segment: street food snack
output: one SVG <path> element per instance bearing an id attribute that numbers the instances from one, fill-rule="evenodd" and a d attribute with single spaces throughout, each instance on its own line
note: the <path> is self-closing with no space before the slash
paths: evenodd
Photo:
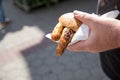
<path id="1" fill-rule="evenodd" d="M 57 56 L 61 56 L 68 45 L 71 41 L 74 35 L 82 23 L 82 22 L 78 20 L 74 17 L 73 13 L 67 13 L 62 15 L 61 15 L 58 20 L 59 21 L 55 27 L 54 28 L 51 35 L 51 39 L 54 41 L 58 41 L 58 44 L 56 50 L 56 54 Z"/>

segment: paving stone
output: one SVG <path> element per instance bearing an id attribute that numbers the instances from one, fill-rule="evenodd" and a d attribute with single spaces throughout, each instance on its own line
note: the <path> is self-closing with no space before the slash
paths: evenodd
<path id="1" fill-rule="evenodd" d="M 86 68 L 89 69 L 93 68 L 98 67 L 98 60 L 96 58 L 96 61 L 92 61 L 91 59 L 88 58 L 84 59 L 82 62 L 81 60 L 81 64 L 82 68 Z"/>
<path id="2" fill-rule="evenodd" d="M 80 52 L 76 53 L 72 53 L 75 55 L 73 57 L 72 55 L 72 60 L 76 62 L 80 63 L 80 61 L 84 61 L 85 58 L 86 60 L 86 53 Z"/>
<path id="3" fill-rule="evenodd" d="M 0 80 L 3 80 L 6 76 L 5 70 L 4 72 L 0 67 Z"/>
<path id="4" fill-rule="evenodd" d="M 64 64 L 70 63 L 72 60 L 70 56 L 66 56 L 64 55 L 60 57 L 59 56 L 58 62 Z"/>
<path id="5" fill-rule="evenodd" d="M 103 77 L 103 80 L 111 80 L 107 77 Z"/>
<path id="6" fill-rule="evenodd" d="M 102 77 L 90 76 L 91 77 L 86 80 L 111 80 L 106 77 Z"/>
<path id="7" fill-rule="evenodd" d="M 38 70 L 40 74 L 44 75 L 48 73 L 49 73 L 50 69 L 50 67 L 46 65 L 41 65 L 43 66 L 40 66 L 39 70 Z"/>
<path id="8" fill-rule="evenodd" d="M 31 68 L 37 68 L 38 67 L 39 68 L 43 63 L 42 59 L 41 59 L 36 55 L 37 56 L 33 56 L 36 54 L 34 54 L 29 57 L 25 58 L 26 61 L 28 66 Z"/>
<path id="9" fill-rule="evenodd" d="M 81 67 L 79 64 L 80 63 L 72 62 L 71 63 L 67 63 L 65 67 L 66 69 L 67 70 L 74 71 L 74 72 L 82 68 Z"/>
<path id="10" fill-rule="evenodd" d="M 93 76 L 99 78 L 99 79 L 103 77 L 104 78 L 105 77 L 105 73 L 99 68 L 95 67 L 97 68 L 93 68 L 91 71 Z"/>
<path id="11" fill-rule="evenodd" d="M 44 63 L 48 65 L 49 67 L 49 65 L 53 65 L 57 63 L 57 61 L 56 57 L 49 57 L 49 56 L 45 59 Z"/>
<path id="12" fill-rule="evenodd" d="M 32 78 L 29 80 L 43 80 L 43 75 L 36 73 L 38 74 L 34 74 L 32 73 L 30 78 Z"/>
<path id="13" fill-rule="evenodd" d="M 43 78 L 43 80 L 58 80 L 58 78 L 56 74 L 47 74 L 49 75 L 44 75 Z"/>
<path id="14" fill-rule="evenodd" d="M 61 72 L 58 76 L 59 76 L 59 80 L 75 80 L 75 77 L 73 72 L 67 71 L 63 71 L 65 72 Z"/>
<path id="15" fill-rule="evenodd" d="M 55 74 L 62 74 L 60 73 L 64 72 L 65 68 L 66 67 L 62 64 L 57 63 L 51 66 L 50 67 L 51 72 Z"/>
<path id="16" fill-rule="evenodd" d="M 1 70 L 2 68 L 2 73 L 4 73 L 5 74 L 3 80 L 5 77 L 5 80 L 13 80 L 14 78 L 18 79 L 19 77 L 23 77 L 29 79 L 30 75 L 29 73 L 28 75 L 29 71 L 28 68 L 24 62 L 23 60 L 19 60 L 17 64 L 17 62 L 11 63 L 13 64 L 9 64 L 7 65 L 2 67 Z M 19 64 L 18 65 L 18 63 L 19 63 Z M 24 73 L 24 74 L 23 75 L 23 73 Z"/>
<path id="17" fill-rule="evenodd" d="M 85 80 L 89 78 L 90 80 L 91 73 L 90 75 L 90 70 L 86 69 L 79 69 L 79 70 L 75 72 L 75 77 L 76 79 L 74 80 Z"/>

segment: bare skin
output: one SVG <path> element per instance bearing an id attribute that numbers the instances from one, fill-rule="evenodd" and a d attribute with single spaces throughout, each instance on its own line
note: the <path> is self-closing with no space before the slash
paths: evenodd
<path id="1" fill-rule="evenodd" d="M 119 48 L 120 46 L 120 21 L 116 19 L 107 18 L 103 18 L 91 15 L 91 14 L 86 13 L 78 11 L 74 11 L 73 13 L 74 13 L 75 18 L 79 19 L 81 21 L 85 24 L 88 25 L 89 29 L 90 28 L 89 38 L 87 40 L 83 40 L 76 43 L 72 45 L 67 47 L 68 50 L 75 52 L 85 51 L 94 53 L 99 52 L 100 52 L 116 48 Z"/>

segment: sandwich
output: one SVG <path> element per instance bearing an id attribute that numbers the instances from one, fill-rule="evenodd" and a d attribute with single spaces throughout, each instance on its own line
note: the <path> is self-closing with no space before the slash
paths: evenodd
<path id="1" fill-rule="evenodd" d="M 82 22 L 75 18 L 73 13 L 66 13 L 62 15 L 61 15 L 58 20 L 58 22 L 54 28 L 51 35 L 51 39 L 54 41 L 58 41 L 58 44 L 56 48 L 56 54 L 57 56 L 61 56 L 64 52 L 68 45 L 71 41 L 74 35 L 82 23 Z"/>

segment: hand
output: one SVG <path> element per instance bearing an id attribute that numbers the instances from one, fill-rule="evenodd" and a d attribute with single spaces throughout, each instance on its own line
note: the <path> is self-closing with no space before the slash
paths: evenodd
<path id="1" fill-rule="evenodd" d="M 76 52 L 83 51 L 94 52 L 92 53 L 100 52 L 116 48 L 118 48 L 120 43 L 120 39 L 118 39 L 120 35 L 120 21 L 115 19 L 108 18 L 104 18 L 96 16 L 83 12 L 77 11 L 72 12 L 74 13 L 75 18 L 76 18 L 81 21 L 85 24 L 88 25 L 89 29 L 90 29 L 89 38 L 87 40 L 83 40 L 76 43 L 67 47 L 68 50 Z"/>

